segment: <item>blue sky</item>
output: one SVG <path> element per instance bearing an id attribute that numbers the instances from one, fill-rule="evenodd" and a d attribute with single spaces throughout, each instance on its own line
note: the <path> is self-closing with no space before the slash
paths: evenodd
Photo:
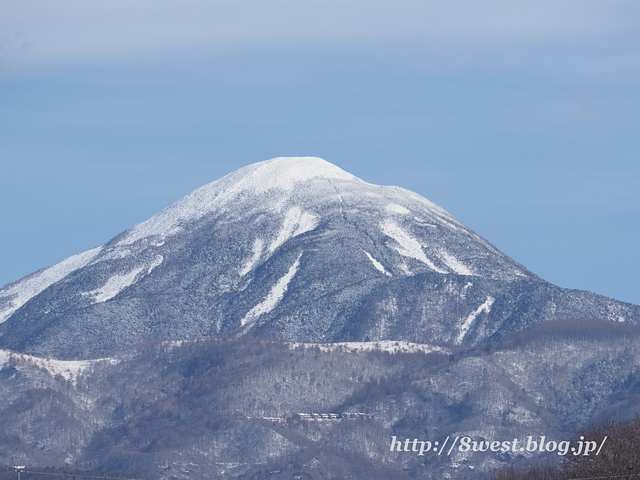
<path id="1" fill-rule="evenodd" d="M 538 275 L 560 286 L 589 290 L 640 305 L 640 31 L 640 4 L 636 1 L 349 1 L 86 1 L 1 0 L 0 29 L 0 286 L 107 240 L 124 229 L 151 216 L 199 186 L 247 164 L 282 155 L 313 155 L 322 157 L 371 183 L 398 185 L 415 191 L 436 203 Z"/>

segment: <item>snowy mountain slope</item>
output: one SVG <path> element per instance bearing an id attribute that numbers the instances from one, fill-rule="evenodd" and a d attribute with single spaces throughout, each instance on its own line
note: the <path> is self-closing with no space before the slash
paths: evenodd
<path id="1" fill-rule="evenodd" d="M 495 467 L 523 459 L 524 454 L 493 456 L 484 452 L 427 458 L 388 450 L 390 437 L 434 439 L 454 435 L 508 439 L 540 434 L 559 440 L 599 415 L 633 415 L 639 402 L 640 307 L 590 293 L 559 288 L 537 277 L 428 200 L 400 188 L 371 185 L 318 158 L 280 158 L 246 167 L 203 187 L 148 220 L 129 229 L 105 244 L 35 273 L 0 289 L 0 464 L 59 465 L 79 463 L 83 468 L 133 471 L 147 478 L 453 478 L 479 478 Z"/>
<path id="2" fill-rule="evenodd" d="M 69 274 L 85 265 L 98 254 L 101 248 L 98 247 L 68 258 L 52 266 L 38 271 L 25 277 L 17 282 L 8 285 L 0 291 L 0 324 L 8 318 L 17 310 L 34 297 L 50 286 L 59 281 Z"/>
<path id="3" fill-rule="evenodd" d="M 0 348 L 60 358 L 90 358 L 146 340 L 252 335 L 295 342 L 385 341 L 395 340 L 444 346 L 477 344 L 540 321 L 556 318 L 596 318 L 640 322 L 640 308 L 585 292 L 571 292 L 548 284 L 502 253 L 436 205 L 408 190 L 369 184 L 317 157 L 275 159 L 248 166 L 202 187 L 150 219 L 122 233 L 103 246 L 72 258 L 40 273 L 61 270 L 34 285 L 33 275 L 0 290 L 0 306 L 4 320 L 0 327 Z"/>

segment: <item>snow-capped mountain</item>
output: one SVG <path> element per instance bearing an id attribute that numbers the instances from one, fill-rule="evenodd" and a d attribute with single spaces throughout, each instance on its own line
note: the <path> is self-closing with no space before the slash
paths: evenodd
<path id="1" fill-rule="evenodd" d="M 105 244 L 32 274 L 0 290 L 0 467 L 12 465 L 59 466 L 132 472 L 151 479 L 229 478 L 278 479 L 305 478 L 452 478 L 487 478 L 492 468 L 539 457 L 537 452 L 454 452 L 449 456 L 390 450 L 390 438 L 437 440 L 466 436 L 483 441 L 545 436 L 558 441 L 597 418 L 634 415 L 640 398 L 640 307 L 586 292 L 563 289 L 545 282 L 424 198 L 400 188 L 371 185 L 319 158 L 279 158 L 246 167 L 200 188 L 152 218 L 129 229 Z"/>
<path id="2" fill-rule="evenodd" d="M 319 158 L 279 158 L 251 165 L 202 187 L 151 218 L 127 230 L 105 244 L 30 275 L 0 290 L 0 348 L 60 358 L 88 358 L 148 340 L 248 335 L 297 342 L 351 342 L 396 340 L 437 346 L 474 345 L 522 329 L 535 322 L 557 318 L 586 318 L 639 323 L 640 308 L 585 292 L 571 291 L 550 285 L 501 252 L 432 202 L 402 188 L 372 185 Z"/>

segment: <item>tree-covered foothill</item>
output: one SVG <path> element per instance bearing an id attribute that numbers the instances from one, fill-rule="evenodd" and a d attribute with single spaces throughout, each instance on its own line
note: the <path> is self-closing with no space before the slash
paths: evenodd
<path id="1" fill-rule="evenodd" d="M 581 432 L 578 436 L 597 442 L 599 446 L 606 437 L 602 449 L 598 455 L 567 455 L 559 465 L 552 465 L 536 466 L 529 468 L 519 468 L 510 467 L 499 471 L 493 475 L 492 480 L 576 480 L 580 479 L 634 480 L 640 479 L 640 413 L 633 420 L 619 421 L 609 420 L 601 422 Z"/>

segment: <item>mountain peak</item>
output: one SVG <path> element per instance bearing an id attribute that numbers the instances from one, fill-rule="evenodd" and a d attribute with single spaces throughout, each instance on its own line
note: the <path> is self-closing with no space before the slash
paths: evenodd
<path id="1" fill-rule="evenodd" d="M 295 342 L 398 341 L 448 346 L 477 344 L 541 320 L 556 318 L 640 318 L 640 313 L 630 307 L 590 296 L 563 292 L 536 277 L 429 200 L 402 188 L 370 184 L 317 157 L 280 158 L 252 164 L 198 189 L 143 223 L 134 226 L 104 245 L 36 273 L 0 290 L 0 348 L 67 358 L 88 358 L 144 341 L 163 338 L 176 340 L 214 336 L 252 335 Z"/>
<path id="2" fill-rule="evenodd" d="M 259 190 L 275 188 L 286 190 L 292 190 L 295 184 L 315 178 L 350 180 L 359 180 L 355 176 L 345 171 L 333 164 L 319 157 L 278 157 L 273 159 L 251 165 L 249 168 L 253 167 L 253 171 L 246 177 L 247 182 Z"/>
<path id="3" fill-rule="evenodd" d="M 317 157 L 278 157 L 273 159 L 249 165 L 201 187 L 153 217 L 129 229 L 124 237 L 119 239 L 118 245 L 129 245 L 143 238 L 173 235 L 181 230 L 181 225 L 200 218 L 211 212 L 222 209 L 227 205 L 240 197 L 261 195 L 272 190 L 277 190 L 288 193 L 293 191 L 298 184 L 316 179 L 365 182 L 327 161 Z"/>

